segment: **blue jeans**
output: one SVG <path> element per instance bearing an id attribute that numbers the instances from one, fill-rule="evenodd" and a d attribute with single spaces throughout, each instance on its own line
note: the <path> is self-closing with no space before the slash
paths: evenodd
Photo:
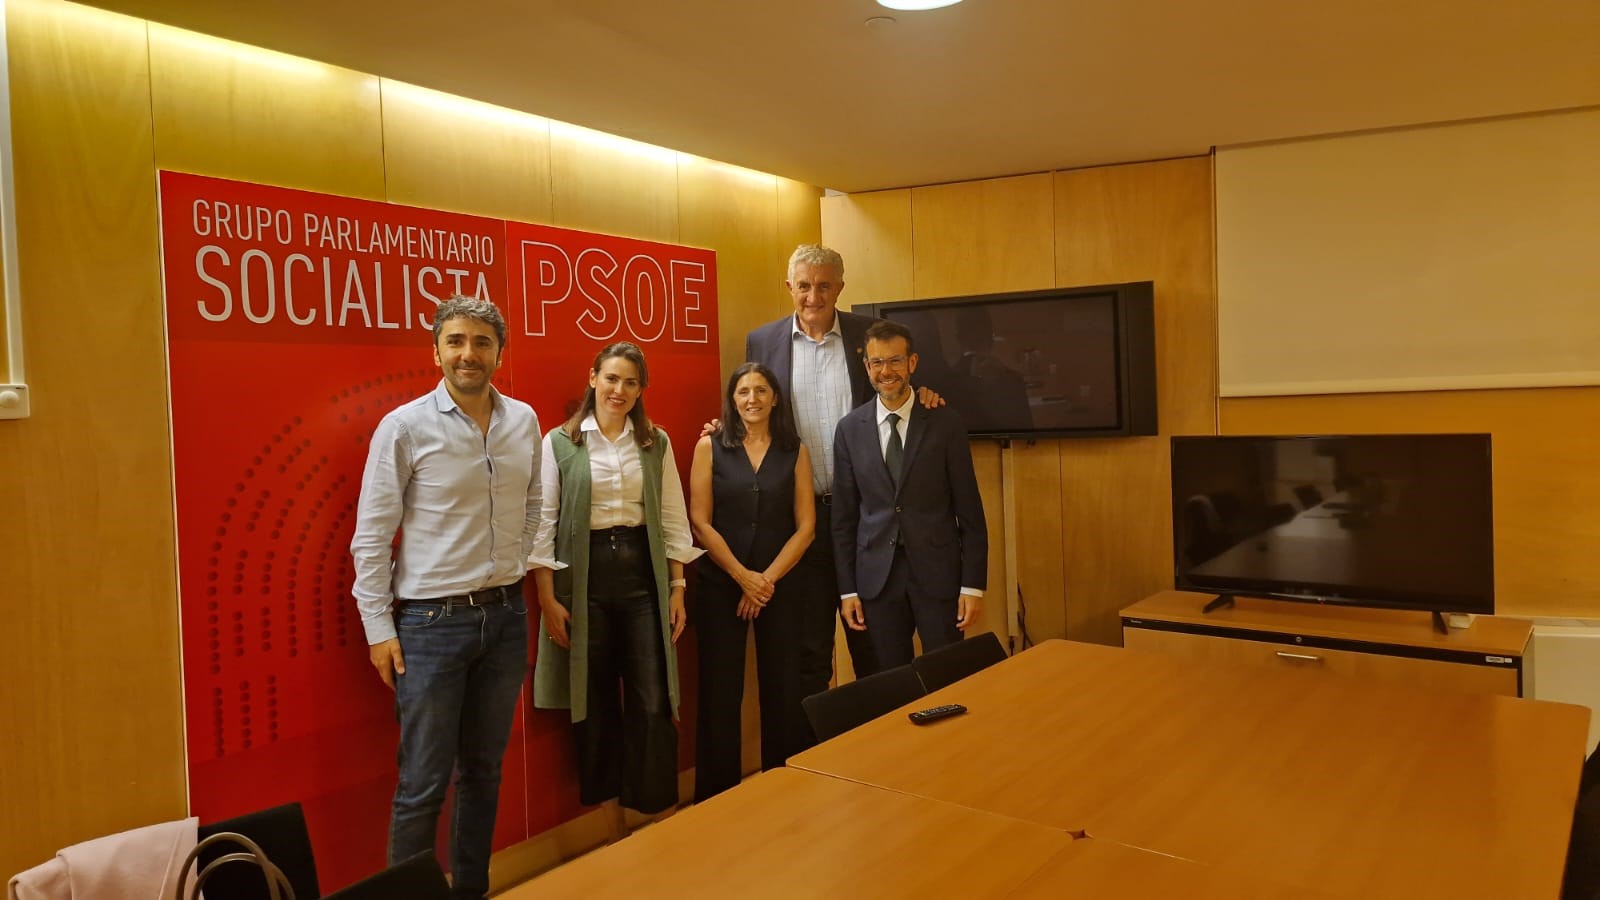
<path id="1" fill-rule="evenodd" d="M 504 603 L 475 607 L 464 604 L 412 603 L 399 612 L 397 627 L 406 672 L 396 678 L 396 709 L 400 725 L 399 780 L 393 801 L 388 857 L 390 865 L 434 847 L 438 819 L 453 771 L 457 773 L 451 833 L 452 896 L 482 898 L 488 890 L 488 868 L 504 756 L 520 690 L 527 676 L 528 642 L 527 610 L 521 596 Z"/>

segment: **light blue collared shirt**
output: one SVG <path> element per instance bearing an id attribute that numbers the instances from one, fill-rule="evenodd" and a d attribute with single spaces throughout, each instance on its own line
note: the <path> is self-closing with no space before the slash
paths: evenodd
<path id="1" fill-rule="evenodd" d="M 808 449 L 812 466 L 814 492 L 819 496 L 831 492 L 834 466 L 834 431 L 840 419 L 851 410 L 853 397 L 848 367 L 850 362 L 844 346 L 839 315 L 836 311 L 832 326 L 821 341 L 814 341 L 801 330 L 797 318 L 792 318 L 793 355 L 790 388 L 790 399 L 799 436 Z"/>
<path id="2" fill-rule="evenodd" d="M 434 391 L 391 411 L 379 424 L 370 442 L 351 547 L 355 568 L 354 592 L 369 645 L 397 636 L 390 610 L 394 599 L 427 599 L 455 595 L 511 583 L 524 576 L 538 523 L 540 504 L 540 427 L 532 407 L 491 389 L 493 406 L 487 434 L 459 408 L 442 380 Z M 397 528 L 401 534 L 398 548 L 392 546 Z"/>

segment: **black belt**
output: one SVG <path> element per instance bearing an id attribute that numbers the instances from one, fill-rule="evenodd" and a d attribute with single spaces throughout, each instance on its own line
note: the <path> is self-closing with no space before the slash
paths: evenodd
<path id="1" fill-rule="evenodd" d="M 626 539 L 642 539 L 646 537 L 648 526 L 640 525 L 638 526 L 615 526 L 607 528 L 590 530 L 590 541 L 608 541 L 615 542 Z"/>
<path id="2" fill-rule="evenodd" d="M 825 492 L 823 493 L 815 494 L 815 499 L 817 503 L 826 506 L 831 506 L 832 500 L 832 496 L 831 492 Z"/>
<path id="3" fill-rule="evenodd" d="M 485 606 L 509 602 L 514 597 L 521 597 L 524 578 L 520 578 L 510 584 L 484 589 L 463 594 L 438 598 L 403 600 L 400 606 L 408 606 L 414 604 Z"/>

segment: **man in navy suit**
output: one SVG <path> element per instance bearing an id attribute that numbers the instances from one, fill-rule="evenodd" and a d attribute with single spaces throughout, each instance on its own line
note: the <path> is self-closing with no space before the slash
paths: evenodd
<path id="1" fill-rule="evenodd" d="M 793 409 L 796 426 L 812 460 L 817 534 L 793 574 L 805 579 L 805 610 L 798 665 L 801 696 L 826 691 L 833 674 L 833 649 L 839 599 L 829 528 L 833 486 L 833 432 L 839 420 L 850 410 L 871 400 L 875 394 L 863 363 L 867 327 L 877 320 L 835 309 L 844 285 L 844 262 L 837 252 L 819 245 L 799 245 L 789 260 L 786 284 L 794 303 L 794 312 L 749 332 L 746 343 L 745 360 L 763 364 L 775 373 Z M 877 672 L 871 643 L 864 634 L 846 630 L 847 645 L 857 676 Z"/>
<path id="2" fill-rule="evenodd" d="M 863 366 L 870 376 L 878 399 L 849 413 L 837 425 L 834 442 L 834 503 L 832 530 L 842 611 L 847 627 L 870 637 L 880 666 L 888 668 L 909 663 L 913 656 L 912 632 L 919 635 L 925 652 L 962 640 L 962 629 L 976 623 L 986 582 L 987 540 L 985 519 L 965 428 L 957 414 L 945 408 L 927 409 L 917 404 L 908 380 L 918 365 L 910 331 L 899 323 L 880 319 L 867 328 Z"/>

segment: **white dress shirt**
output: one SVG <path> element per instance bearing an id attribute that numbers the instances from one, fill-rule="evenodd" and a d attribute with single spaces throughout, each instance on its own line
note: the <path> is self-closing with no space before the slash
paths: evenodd
<path id="1" fill-rule="evenodd" d="M 916 401 L 915 391 L 908 391 L 906 400 L 898 409 L 890 410 L 885 406 L 880 395 L 875 404 L 881 454 L 887 463 L 887 451 L 889 442 L 890 428 L 887 417 L 891 412 L 900 416 L 895 426 L 900 435 L 902 448 L 905 449 L 910 415 Z"/>
<path id="2" fill-rule="evenodd" d="M 853 394 L 847 367 L 850 363 L 842 335 L 840 318 L 836 313 L 831 327 L 820 342 L 812 340 L 799 326 L 797 317 L 792 317 L 792 362 L 789 392 L 797 430 L 802 441 L 808 449 L 812 468 L 814 492 L 819 496 L 831 492 L 834 464 L 834 433 L 838 422 L 852 407 Z"/>
<path id="3" fill-rule="evenodd" d="M 390 611 L 394 597 L 411 600 L 445 597 L 512 583 L 525 574 L 524 561 L 532 548 L 541 505 L 539 424 L 532 407 L 490 388 L 493 406 L 487 433 L 455 403 L 442 379 L 435 390 L 388 413 L 373 433 L 363 477 L 351 550 L 355 569 L 354 593 L 369 645 L 397 636 Z M 397 528 L 401 534 L 398 548 L 392 547 Z"/>
<path id="4" fill-rule="evenodd" d="M 625 420 L 623 431 L 614 442 L 602 433 L 593 414 L 580 424 L 590 464 L 590 530 L 645 525 L 646 517 L 643 502 L 643 470 L 631 420 Z M 705 552 L 693 546 L 681 481 L 670 443 L 661 432 L 665 445 L 662 463 L 661 514 L 666 558 L 688 564 Z M 555 531 L 560 510 L 560 474 L 548 434 L 543 438 L 541 476 L 542 506 L 527 566 L 561 570 L 568 565 L 555 559 Z"/>

